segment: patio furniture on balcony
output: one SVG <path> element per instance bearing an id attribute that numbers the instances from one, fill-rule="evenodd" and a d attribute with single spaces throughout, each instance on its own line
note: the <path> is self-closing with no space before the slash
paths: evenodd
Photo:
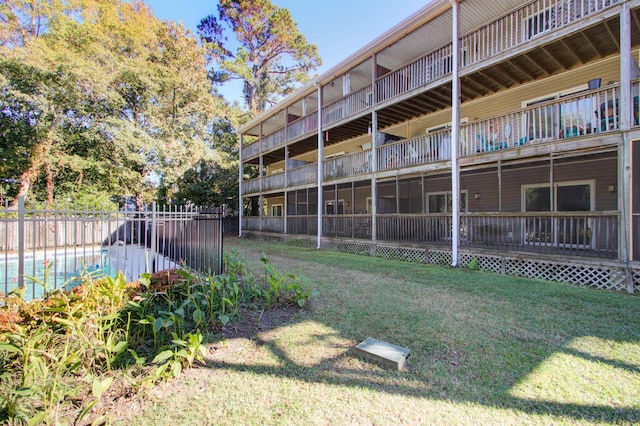
<path id="1" fill-rule="evenodd" d="M 476 135 L 479 141 L 479 145 L 476 152 L 488 152 L 500 149 L 508 148 L 508 143 L 505 141 L 495 141 L 490 139 L 486 139 L 480 135 Z"/>
<path id="2" fill-rule="evenodd" d="M 618 116 L 619 108 L 618 99 L 612 99 L 605 102 L 601 103 L 599 111 L 595 111 L 596 115 L 600 117 L 600 130 L 604 131 L 616 129 L 618 127 L 619 115 Z M 633 99 L 633 125 L 639 125 L 639 97 L 635 96 Z"/>

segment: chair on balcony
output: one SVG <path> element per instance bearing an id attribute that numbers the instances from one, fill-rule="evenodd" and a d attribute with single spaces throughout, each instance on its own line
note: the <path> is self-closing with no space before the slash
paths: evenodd
<path id="1" fill-rule="evenodd" d="M 617 127 L 619 118 L 618 115 L 619 107 L 617 99 L 601 103 L 599 111 L 595 111 L 597 116 L 599 113 L 600 121 L 600 130 L 602 131 L 611 130 Z M 633 121 L 632 125 L 636 125 L 640 124 L 640 114 L 639 105 L 640 103 L 638 95 L 633 98 Z"/>
<path id="2" fill-rule="evenodd" d="M 507 142 L 503 141 L 499 142 L 487 140 L 480 135 L 476 135 L 479 141 L 479 148 L 477 144 L 477 152 L 488 152 L 500 149 L 507 148 L 508 146 Z"/>

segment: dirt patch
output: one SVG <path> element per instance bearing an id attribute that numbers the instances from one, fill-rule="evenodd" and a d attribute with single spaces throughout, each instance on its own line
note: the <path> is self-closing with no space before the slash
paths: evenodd
<path id="1" fill-rule="evenodd" d="M 122 422 L 142 412 L 155 401 L 161 400 L 177 393 L 189 392 L 189 378 L 196 377 L 202 379 L 204 375 L 217 375 L 217 369 L 210 366 L 209 362 L 218 363 L 230 362 L 235 359 L 237 352 L 241 350 L 259 333 L 276 329 L 290 323 L 301 310 L 297 305 L 273 309 L 255 310 L 244 309 L 240 313 L 239 318 L 221 329 L 219 340 L 206 344 L 207 352 L 205 359 L 206 365 L 197 362 L 192 369 L 184 371 L 179 378 L 158 384 L 146 391 L 135 393 L 130 388 L 126 389 L 112 390 L 109 396 L 105 395 L 99 406 L 99 411 L 108 413 L 109 420 L 116 422 Z"/>
<path id="2" fill-rule="evenodd" d="M 229 324 L 222 328 L 223 337 L 228 339 L 235 338 L 250 338 L 259 332 L 271 330 L 282 326 L 290 322 L 301 309 L 297 306 L 294 305 L 275 309 L 266 309 L 257 311 L 253 310 L 241 310 L 238 321 Z"/>

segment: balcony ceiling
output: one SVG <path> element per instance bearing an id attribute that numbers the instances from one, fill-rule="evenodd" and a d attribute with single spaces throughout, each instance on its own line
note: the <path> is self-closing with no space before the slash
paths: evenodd
<path id="1" fill-rule="evenodd" d="M 544 45 L 534 46 L 528 50 L 467 74 L 462 69 L 461 88 L 461 103 L 502 91 L 515 86 L 545 78 L 618 53 L 620 44 L 619 27 L 619 17 L 615 16 L 569 35 L 554 40 Z M 451 105 L 452 83 L 447 83 L 424 92 L 407 97 L 401 101 L 381 109 L 378 114 L 379 128 L 383 129 L 389 126 L 436 111 L 446 109 Z M 632 46 L 640 46 L 640 8 L 632 9 Z M 345 140 L 361 135 L 360 127 L 349 124 L 331 130 Z"/>
<path id="2" fill-rule="evenodd" d="M 471 71 L 461 70 L 461 103 L 499 92 L 515 86 L 546 78 L 606 57 L 618 54 L 620 46 L 619 17 L 615 15 L 610 18 L 594 22 L 591 26 L 581 28 L 570 34 L 549 39 L 543 44 L 536 46 L 532 44 L 529 49 L 520 51 L 479 69 L 475 68 Z M 377 60 L 380 65 L 389 69 L 395 69 L 439 45 L 444 45 L 451 32 L 450 10 L 438 17 L 378 53 Z M 451 104 L 452 83 L 448 82 L 423 92 L 416 91 L 405 94 L 403 98 L 387 105 L 378 111 L 378 122 L 381 129 L 433 112 L 449 108 Z M 501 13 L 506 13 L 522 5 L 522 0 L 464 0 L 461 4 L 461 21 L 466 23 L 461 33 L 467 33 Z M 326 146 L 366 134 L 371 119 L 369 113 L 362 116 L 330 129 Z M 357 90 L 362 86 L 370 83 L 371 61 L 365 61 L 351 70 L 350 77 L 352 90 Z M 311 136 L 290 146 L 290 157 L 317 149 L 316 135 Z M 342 76 L 336 76 L 334 86 L 324 86 L 325 104 L 333 98 L 339 99 L 342 95 Z M 632 10 L 632 47 L 640 46 L 640 7 Z M 284 149 L 265 155 L 265 164 L 284 160 Z M 272 120 L 262 130 L 267 134 L 281 126 L 282 120 Z M 434 26 L 441 25 L 435 31 Z M 487 8 L 487 1 L 492 4 Z"/>

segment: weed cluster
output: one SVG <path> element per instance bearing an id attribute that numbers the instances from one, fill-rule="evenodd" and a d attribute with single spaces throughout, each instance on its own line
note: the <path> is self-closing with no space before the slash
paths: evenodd
<path id="1" fill-rule="evenodd" d="M 203 358 L 205 336 L 211 336 L 224 325 L 238 317 L 241 307 L 268 308 L 293 304 L 302 306 L 311 295 L 306 277 L 279 272 L 263 257 L 266 275 L 264 284 L 257 282 L 248 270 L 241 253 L 232 252 L 225 256 L 226 274 L 202 276 L 186 269 L 163 271 L 142 277 L 139 282 L 127 283 L 123 274 L 98 279 L 84 278 L 82 284 L 69 291 L 48 291 L 44 281 L 45 292 L 42 300 L 25 302 L 20 288 L 0 299 L 0 422 L 33 424 L 103 422 L 105 418 L 98 405 L 105 392 L 131 393 L 146 389 L 159 380 L 173 377 Z"/>

